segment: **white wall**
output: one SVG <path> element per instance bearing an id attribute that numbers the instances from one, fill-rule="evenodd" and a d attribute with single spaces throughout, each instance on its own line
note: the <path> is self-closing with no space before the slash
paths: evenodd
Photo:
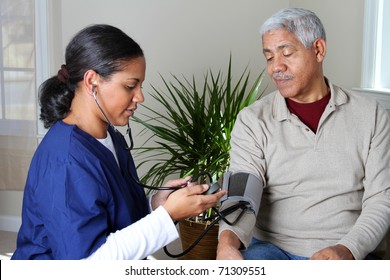
<path id="1" fill-rule="evenodd" d="M 153 106 L 148 98 L 149 84 L 160 85 L 159 72 L 165 76 L 169 73 L 202 76 L 207 68 L 226 69 L 230 51 L 233 56 L 233 67 L 239 74 L 248 65 L 253 77 L 266 65 L 261 53 L 261 41 L 258 32 L 259 27 L 266 18 L 281 8 L 292 6 L 312 9 L 320 16 L 326 28 L 328 37 L 328 53 L 325 64 L 325 73 L 333 82 L 349 88 L 359 86 L 360 82 L 362 28 L 363 22 L 363 0 L 329 0 L 325 1 L 315 0 L 212 0 L 99 0 L 60 0 L 58 1 L 49 1 L 51 11 L 50 16 L 50 51 L 48 55 L 51 61 L 50 73 L 55 74 L 63 62 L 65 46 L 73 35 L 82 28 L 93 23 L 106 23 L 118 26 L 137 41 L 144 50 L 147 61 L 147 78 L 144 85 L 145 102 Z M 9 218 L 20 216 L 22 192 L 0 191 L 0 229 L 9 222 Z M 136 143 L 143 143 L 136 139 Z M 136 126 L 133 130 L 138 131 Z"/>
<path id="2" fill-rule="evenodd" d="M 67 0 L 62 2 L 61 16 L 62 40 L 63 49 L 75 32 L 92 23 L 109 23 L 122 29 L 140 44 L 144 50 L 147 61 L 147 70 L 144 91 L 147 105 L 159 108 L 149 96 L 150 84 L 161 85 L 159 74 L 169 77 L 170 73 L 201 77 L 208 68 L 226 70 L 230 51 L 233 56 L 233 69 L 238 75 L 248 65 L 253 77 L 266 66 L 261 51 L 261 39 L 258 32 L 260 25 L 273 13 L 282 8 L 290 6 L 309 8 L 316 12 L 323 21 L 328 34 L 328 53 L 325 63 L 325 73 L 335 83 L 350 88 L 360 86 L 361 37 L 363 8 L 363 0 L 328 1 L 290 0 L 269 1 L 265 0 L 163 0 L 114 0 L 110 6 L 105 0 Z M 56 61 L 63 60 L 63 51 L 56 53 Z M 132 124 L 133 132 L 136 136 L 140 129 L 136 124 Z M 136 145 L 145 142 L 141 137 L 135 137 Z M 60 64 L 53 65 L 53 74 L 57 71 Z M 265 84 L 270 84 L 269 91 L 274 89 L 267 77 Z M 140 175 L 147 171 L 141 168 Z"/>
<path id="3" fill-rule="evenodd" d="M 21 205 L 22 205 L 23 192 L 19 191 L 6 191 L 2 190 L 4 191 L 0 191 L 0 230 L 11 231 L 15 232 L 19 229 L 21 222 L 20 214 L 22 209 Z"/>
<path id="4" fill-rule="evenodd" d="M 145 1 L 137 0 L 116 0 L 109 6 L 105 0 L 67 0 L 62 2 L 62 53 L 57 52 L 55 60 L 61 61 L 66 44 L 74 34 L 82 28 L 93 23 L 107 23 L 119 27 L 140 44 L 144 51 L 147 62 L 147 71 L 144 85 L 145 103 L 156 108 L 161 108 L 158 104 L 153 104 L 154 100 L 147 97 L 150 91 L 150 84 L 163 86 L 159 74 L 169 78 L 171 74 L 186 76 L 191 79 L 192 75 L 201 78 L 208 68 L 226 72 L 231 52 L 233 59 L 233 72 L 237 78 L 248 65 L 253 78 L 266 66 L 261 53 L 261 39 L 258 31 L 261 24 L 271 13 L 288 6 L 288 1 L 270 1 L 248 0 L 243 1 L 229 0 L 163 0 L 149 0 Z M 136 124 L 132 124 L 135 144 L 141 145 L 146 139 L 141 136 L 137 137 L 140 127 Z M 141 176 L 148 171 L 145 167 L 138 171 Z M 58 70 L 59 64 L 53 67 L 53 74 Z M 143 110 L 140 106 L 139 113 Z"/>
<path id="5" fill-rule="evenodd" d="M 360 87 L 361 69 L 363 34 L 364 0 L 329 0 L 325 1 L 321 0 L 290 0 L 290 6 L 295 7 L 301 7 L 309 9 L 315 12 L 321 20 L 326 30 L 327 36 L 327 53 L 324 64 L 324 71 L 326 76 L 334 83 L 347 88 Z"/>
<path id="6" fill-rule="evenodd" d="M 260 39 L 258 35 L 258 29 L 263 20 L 271 13 L 281 8 L 288 6 L 288 1 L 270 1 L 248 0 L 243 1 L 229 0 L 163 0 L 117 0 L 108 5 L 106 0 L 67 0 L 62 2 L 62 18 L 63 42 L 67 42 L 72 35 L 84 26 L 93 23 L 109 23 L 122 29 L 140 44 L 144 50 L 147 61 L 147 83 L 159 80 L 158 73 L 167 74 L 171 72 L 187 74 L 202 74 L 206 68 L 212 66 L 218 68 L 225 67 L 229 56 L 229 52 L 232 52 L 238 67 L 250 64 L 252 69 L 258 69 L 264 66 L 260 53 Z"/>

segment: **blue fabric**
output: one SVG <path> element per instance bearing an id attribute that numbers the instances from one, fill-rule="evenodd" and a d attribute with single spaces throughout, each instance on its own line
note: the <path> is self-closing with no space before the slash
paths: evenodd
<path id="1" fill-rule="evenodd" d="M 110 151 L 93 137 L 74 126 L 58 121 L 48 132 L 38 147 L 32 160 L 24 192 L 22 215 L 22 224 L 18 234 L 17 248 L 11 259 L 80 259 L 88 256 L 103 244 L 110 233 L 123 228 L 135 222 L 148 214 L 148 205 L 144 191 L 130 176 L 129 169 L 136 176 L 134 162 L 129 152 L 124 149 L 122 139 L 113 130 L 109 129 L 119 161 L 120 168 Z"/>
<path id="2" fill-rule="evenodd" d="M 268 242 L 266 242 L 253 238 L 252 241 L 247 250 L 242 251 L 243 256 L 245 260 L 306 260 L 309 258 L 291 254 Z"/>

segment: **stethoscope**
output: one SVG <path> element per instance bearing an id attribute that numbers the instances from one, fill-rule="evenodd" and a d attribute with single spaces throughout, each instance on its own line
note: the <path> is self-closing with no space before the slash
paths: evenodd
<path id="1" fill-rule="evenodd" d="M 124 149 L 130 153 L 134 146 L 134 142 L 132 136 L 131 129 L 129 123 L 127 125 L 127 129 L 126 133 L 128 136 L 130 145 L 127 144 L 126 141 L 121 132 L 119 132 L 116 128 L 111 122 L 101 106 L 97 98 L 96 92 L 93 86 L 91 90 L 91 91 L 96 104 L 101 112 L 105 118 L 110 127 L 112 128 L 115 134 L 117 134 L 119 139 L 123 142 L 122 145 Z M 141 183 L 133 174 L 129 169 L 129 173 L 131 177 L 136 183 L 138 185 L 144 188 L 154 190 L 177 190 L 185 185 L 174 187 L 152 186 Z M 185 183 L 189 185 L 190 182 Z"/>
<path id="2" fill-rule="evenodd" d="M 161 186 L 153 186 L 141 183 L 133 174 L 134 173 L 129 170 L 130 175 L 133 180 L 140 186 L 147 189 L 154 190 L 177 190 L 191 183 L 191 181 L 187 181 L 186 184 L 181 185 L 176 187 L 172 187 L 168 186 L 167 187 Z M 124 149 L 130 153 L 134 146 L 131 130 L 129 123 L 127 125 L 126 135 L 127 133 L 129 140 L 130 145 L 127 145 L 127 143 L 123 143 Z M 123 136 L 114 126 L 110 124 L 113 128 L 115 133 L 121 134 L 118 136 L 125 142 Z"/>
<path id="3" fill-rule="evenodd" d="M 142 183 L 136 178 L 135 177 L 132 172 L 129 172 L 133 180 L 139 185 L 144 188 L 154 190 L 177 190 L 188 185 L 193 182 L 197 182 L 201 177 L 208 177 L 209 187 L 206 191 L 201 194 L 207 195 L 208 194 L 213 194 L 219 191 L 221 188 L 218 182 L 214 182 L 210 173 L 206 171 L 202 171 L 195 175 L 189 180 L 184 184 L 176 187 L 153 186 L 144 184 Z M 129 123 L 128 122 L 127 127 L 128 127 L 126 133 L 128 135 L 130 146 L 127 145 L 127 143 L 124 143 L 125 149 L 129 152 L 133 149 L 134 145 L 134 144 Z M 119 133 L 121 137 L 120 138 L 124 139 L 122 135 L 119 131 L 114 128 L 115 133 Z"/>
<path id="4" fill-rule="evenodd" d="M 249 202 L 245 201 L 240 201 L 235 204 L 221 211 L 220 211 L 214 207 L 211 207 L 216 214 L 203 219 L 203 221 L 212 221 L 205 229 L 199 237 L 186 249 L 182 252 L 178 254 L 174 254 L 169 252 L 166 245 L 163 249 L 168 256 L 172 258 L 177 258 L 183 256 L 192 250 L 200 241 L 211 229 L 215 224 L 222 220 L 227 224 L 231 226 L 235 225 L 239 221 L 243 215 L 247 210 L 253 211 L 249 206 Z M 202 176 L 207 176 L 210 182 L 209 185 L 209 189 L 202 194 L 211 194 L 216 192 L 221 188 L 217 182 L 212 183 L 212 176 L 207 172 L 203 171 L 199 173 L 190 180 L 186 182 L 186 184 L 176 187 L 152 186 L 141 183 L 133 174 L 129 169 L 129 173 L 131 177 L 139 186 L 147 189 L 156 190 L 177 190 L 191 183 L 191 182 L 195 182 Z M 130 153 L 134 146 L 134 142 L 132 136 L 130 125 L 128 122 L 127 129 L 126 133 L 129 139 L 129 146 L 127 143 L 122 133 L 118 131 L 108 118 L 101 106 L 97 98 L 96 93 L 92 86 L 92 93 L 96 103 L 109 125 L 118 136 L 117 138 L 121 139 L 123 148 Z M 241 209 L 240 213 L 232 223 L 225 217 L 238 210 Z"/>

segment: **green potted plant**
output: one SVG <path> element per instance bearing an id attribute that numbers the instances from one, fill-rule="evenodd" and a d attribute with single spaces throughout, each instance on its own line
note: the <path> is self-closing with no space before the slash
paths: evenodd
<path id="1" fill-rule="evenodd" d="M 149 171 L 141 177 L 141 182 L 160 186 L 170 174 L 182 177 L 189 175 L 195 176 L 200 172 L 208 171 L 213 181 L 220 180 L 222 176 L 227 170 L 229 162 L 230 140 L 231 132 L 238 114 L 242 109 L 261 97 L 263 90 L 260 94 L 259 90 L 264 74 L 264 70 L 258 75 L 252 87 L 248 87 L 250 74 L 246 68 L 236 81 L 232 74 L 232 60 L 230 56 L 226 77 L 221 71 L 214 73 L 209 69 L 205 75 L 200 86 L 194 77 L 190 80 L 172 75 L 173 80 L 169 81 L 161 76 L 165 89 L 161 90 L 152 85 L 151 97 L 157 101 L 165 111 L 161 112 L 157 109 L 143 104 L 148 113 L 140 113 L 140 117 L 133 116 L 134 121 L 144 126 L 140 133 L 148 132 L 152 134 L 142 146 L 135 149 L 135 158 L 142 158 L 137 165 L 138 169 L 145 164 L 151 164 Z M 202 241 L 207 243 L 206 247 L 210 245 L 207 241 Z M 180 225 L 180 230 L 184 226 Z"/>

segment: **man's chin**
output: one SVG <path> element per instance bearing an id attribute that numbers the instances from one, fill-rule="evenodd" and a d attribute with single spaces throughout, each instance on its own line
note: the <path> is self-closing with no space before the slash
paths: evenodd
<path id="1" fill-rule="evenodd" d="M 294 98 L 292 97 L 296 96 L 295 92 L 292 91 L 285 88 L 281 89 L 278 89 L 281 95 L 285 98 Z"/>

